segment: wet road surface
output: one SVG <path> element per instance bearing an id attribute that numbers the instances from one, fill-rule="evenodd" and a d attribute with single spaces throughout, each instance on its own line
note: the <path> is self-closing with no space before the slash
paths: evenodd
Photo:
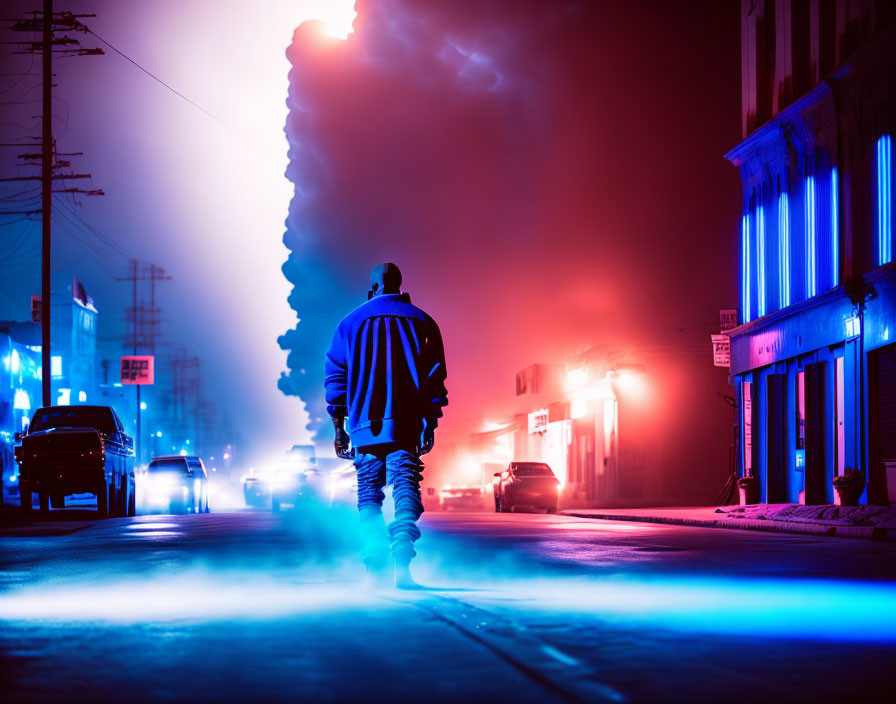
<path id="1" fill-rule="evenodd" d="M 0 527 L 0 632 L 4 701 L 510 701 L 514 702 L 691 701 L 891 701 L 890 674 L 896 659 L 896 543 L 517 514 L 426 514 L 415 575 L 431 589 L 415 592 L 363 591 L 356 555 L 356 520 L 350 507 L 308 506 L 290 513 L 238 512 L 91 521 L 82 511 L 56 515 L 44 523 Z"/>

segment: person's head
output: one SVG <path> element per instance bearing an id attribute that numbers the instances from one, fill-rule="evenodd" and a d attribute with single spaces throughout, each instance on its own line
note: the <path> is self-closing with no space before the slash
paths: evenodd
<path id="1" fill-rule="evenodd" d="M 402 281 L 402 276 L 400 271 L 396 265 L 392 263 L 383 263 L 373 268 L 370 274 L 370 288 L 368 294 L 368 299 L 376 295 L 400 293 L 400 289 Z"/>

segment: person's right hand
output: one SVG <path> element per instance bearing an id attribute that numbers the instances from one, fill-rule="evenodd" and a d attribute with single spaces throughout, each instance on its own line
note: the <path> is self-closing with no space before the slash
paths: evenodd
<path id="1" fill-rule="evenodd" d="M 333 420 L 335 431 L 334 447 L 337 457 L 344 459 L 354 459 L 354 450 L 350 448 L 350 435 L 345 431 L 344 424 L 344 419 L 338 419 L 334 418 Z"/>
<path id="2" fill-rule="evenodd" d="M 438 422 L 438 418 L 424 418 L 424 422 L 417 454 L 424 455 L 431 451 L 434 444 L 434 435 Z"/>

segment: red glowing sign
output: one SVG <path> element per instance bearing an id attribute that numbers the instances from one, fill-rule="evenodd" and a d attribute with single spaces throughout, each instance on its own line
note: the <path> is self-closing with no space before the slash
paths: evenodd
<path id="1" fill-rule="evenodd" d="M 137 355 L 135 356 L 122 356 L 121 361 L 120 376 L 122 385 L 154 385 L 154 356 L 150 355 Z"/>

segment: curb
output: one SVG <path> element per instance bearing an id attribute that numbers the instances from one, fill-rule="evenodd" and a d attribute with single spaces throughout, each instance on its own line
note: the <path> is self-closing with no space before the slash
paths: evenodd
<path id="1" fill-rule="evenodd" d="M 796 534 L 804 534 L 821 536 L 892 541 L 896 539 L 896 529 L 889 529 L 879 526 L 853 526 L 762 520 L 736 519 L 703 519 L 634 515 L 612 514 L 591 512 L 587 513 L 574 510 L 559 511 L 560 515 L 591 519 L 649 523 L 698 527 L 757 531 Z"/>

